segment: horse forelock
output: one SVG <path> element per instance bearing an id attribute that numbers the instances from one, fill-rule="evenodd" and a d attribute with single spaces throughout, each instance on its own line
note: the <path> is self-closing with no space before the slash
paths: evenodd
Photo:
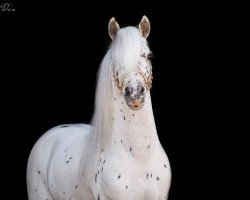
<path id="1" fill-rule="evenodd" d="M 112 61 L 116 67 L 120 70 L 130 70 L 137 65 L 141 55 L 145 52 L 141 52 L 149 50 L 147 47 L 147 43 L 145 38 L 141 36 L 138 28 L 134 27 L 125 27 L 127 28 L 120 29 L 117 34 L 115 38 L 112 42 L 108 53 L 110 54 Z"/>

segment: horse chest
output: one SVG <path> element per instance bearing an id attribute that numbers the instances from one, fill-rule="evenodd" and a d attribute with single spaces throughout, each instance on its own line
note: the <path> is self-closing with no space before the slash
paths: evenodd
<path id="1" fill-rule="evenodd" d="M 160 164 L 165 158 L 161 160 L 155 157 L 150 161 L 143 164 L 138 162 L 134 156 L 126 152 L 123 152 L 118 154 L 120 155 L 110 157 L 110 159 L 107 158 L 100 161 L 99 168 L 95 176 L 95 187 L 94 192 L 97 199 L 117 199 L 124 200 L 128 199 L 135 200 L 158 200 L 166 198 L 167 192 L 169 187 L 171 174 L 169 164 L 167 159 L 164 162 L 166 166 Z"/>

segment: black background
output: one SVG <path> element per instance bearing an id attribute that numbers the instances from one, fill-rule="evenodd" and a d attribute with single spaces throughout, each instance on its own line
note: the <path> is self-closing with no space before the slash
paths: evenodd
<path id="1" fill-rule="evenodd" d="M 160 140 L 169 158 L 172 169 L 172 183 L 170 191 L 169 200 L 214 198 L 216 192 L 221 191 L 220 180 L 220 175 L 221 170 L 218 163 L 223 159 L 223 153 L 218 150 L 224 137 L 223 128 L 226 102 L 221 98 L 226 89 L 221 77 L 225 76 L 224 70 L 221 66 L 226 36 L 222 30 L 227 20 L 216 4 L 166 3 L 164 5 L 151 3 L 107 2 L 103 4 L 96 2 L 92 4 L 73 2 L 36 2 L 14 2 L 16 11 L 12 13 L 1 13 L 3 21 L 1 25 L 1 43 L 2 47 L 1 68 L 2 117 L 6 120 L 3 124 L 5 138 L 2 142 L 2 162 L 6 169 L 13 177 L 6 180 L 7 191 L 18 199 L 27 199 L 25 177 L 27 160 L 33 145 L 44 132 L 54 126 L 65 123 L 88 123 L 92 116 L 97 70 L 110 42 L 107 30 L 107 25 L 110 18 L 114 16 L 121 27 L 138 24 L 144 14 L 151 20 L 151 32 L 148 39 L 150 47 L 154 54 L 152 61 L 154 78 L 151 93 L 156 124 Z"/>

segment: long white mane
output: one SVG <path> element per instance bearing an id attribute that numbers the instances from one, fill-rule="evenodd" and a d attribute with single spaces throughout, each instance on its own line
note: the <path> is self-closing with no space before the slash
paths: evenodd
<path id="1" fill-rule="evenodd" d="M 116 37 L 112 42 L 109 49 L 102 62 L 99 69 L 97 80 L 97 85 L 95 99 L 95 104 L 94 113 L 91 121 L 92 129 L 85 144 L 82 146 L 87 146 L 86 152 L 84 150 L 81 160 L 80 171 L 89 172 L 83 176 L 84 180 L 90 183 L 93 179 L 92 175 L 94 174 L 96 164 L 103 149 L 110 144 L 113 133 L 114 92 L 113 92 L 116 86 L 114 85 L 113 78 L 113 66 L 115 65 L 122 70 L 122 69 L 127 68 L 129 71 L 130 66 L 134 66 L 138 61 L 140 54 L 141 50 L 141 46 L 143 38 L 141 37 L 137 28 L 133 27 L 125 27 L 127 28 L 120 29 Z"/>

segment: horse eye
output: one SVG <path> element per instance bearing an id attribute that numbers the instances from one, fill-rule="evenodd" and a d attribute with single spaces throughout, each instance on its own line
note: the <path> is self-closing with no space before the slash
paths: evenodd
<path id="1" fill-rule="evenodd" d="M 153 56 L 153 55 L 154 54 L 150 53 L 147 55 L 147 59 L 151 59 Z"/>

